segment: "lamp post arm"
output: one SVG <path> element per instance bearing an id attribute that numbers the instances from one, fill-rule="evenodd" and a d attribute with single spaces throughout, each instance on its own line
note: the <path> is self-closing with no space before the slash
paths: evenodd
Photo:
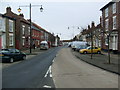
<path id="1" fill-rule="evenodd" d="M 30 7 L 30 5 L 20 5 L 22 6 L 18 6 L 21 7 Z M 43 5 L 31 5 L 31 7 L 36 7 L 41 6 Z M 31 4 L 31 3 L 30 2 L 30 4 Z"/>
<path id="2" fill-rule="evenodd" d="M 23 6 L 18 6 L 21 7 L 30 7 L 30 5 L 21 5 Z"/>

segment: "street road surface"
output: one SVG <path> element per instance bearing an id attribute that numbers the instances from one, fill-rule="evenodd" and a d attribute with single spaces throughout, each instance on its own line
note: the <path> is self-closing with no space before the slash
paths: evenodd
<path id="1" fill-rule="evenodd" d="M 38 55 L 30 59 L 29 59 L 19 62 L 18 63 L 14 62 L 15 64 L 10 65 L 2 69 L 2 88 L 40 88 L 47 87 L 47 89 L 49 85 L 52 87 L 54 87 L 54 84 L 51 77 L 47 77 L 49 76 L 49 72 L 47 75 L 46 73 L 51 65 L 53 60 L 56 55 L 57 52 L 59 51 L 60 47 L 55 47 L 57 48 L 53 48 L 44 52 L 44 53 Z"/>
<path id="2" fill-rule="evenodd" d="M 55 61 L 52 66 L 52 72 L 53 78 L 55 85 L 56 88 L 118 88 L 118 75 L 111 73 L 96 67 L 86 63 L 78 59 L 74 56 L 73 55 L 70 48 L 64 48 L 62 49 L 61 49 L 59 53 L 58 52 L 56 59 L 55 57 Z"/>
<path id="3" fill-rule="evenodd" d="M 65 47 L 61 49 L 60 47 L 56 47 L 46 51 L 32 58 L 22 61 L 13 63 L 13 64 L 7 66 L 7 67 L 3 65 L 4 66 L 2 70 L 2 88 L 118 88 L 118 75 L 111 73 L 93 66 L 86 63 L 76 58 L 72 53 L 70 48 L 65 48 Z M 56 55 L 56 59 L 55 57 Z"/>

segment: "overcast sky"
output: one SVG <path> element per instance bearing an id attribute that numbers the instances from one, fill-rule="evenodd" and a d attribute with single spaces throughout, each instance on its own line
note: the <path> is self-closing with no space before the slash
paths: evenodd
<path id="1" fill-rule="evenodd" d="M 0 13 L 4 14 L 6 11 L 6 7 L 10 6 L 11 7 L 13 12 L 19 14 L 17 10 L 21 5 L 29 5 L 30 3 L 33 5 L 42 5 L 44 10 L 43 12 L 40 12 L 39 7 L 32 7 L 32 21 L 39 25 L 43 28 L 52 33 L 58 34 L 61 38 L 62 40 L 65 39 L 70 39 L 74 37 L 72 36 L 78 34 L 81 30 L 76 28 L 79 27 L 86 28 L 88 24 L 89 25 L 93 21 L 97 24 L 95 25 L 99 24 L 99 19 L 102 14 L 101 13 L 100 8 L 101 8 L 105 5 L 112 0 L 83 0 L 85 1 L 79 0 L 45 0 L 41 0 L 41 2 L 36 0 L 16 0 L 9 0 L 9 2 L 6 0 L 1 0 L 0 3 Z M 21 7 L 22 11 L 20 12 L 23 13 L 25 17 L 25 19 L 29 19 L 29 8 L 27 7 Z M 70 27 L 70 29 L 67 28 Z M 74 25 L 74 29 L 73 27 Z"/>

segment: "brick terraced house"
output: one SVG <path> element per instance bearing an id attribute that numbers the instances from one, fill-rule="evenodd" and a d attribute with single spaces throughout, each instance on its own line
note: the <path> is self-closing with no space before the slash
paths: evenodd
<path id="1" fill-rule="evenodd" d="M 20 14 L 18 15 L 12 12 L 10 7 L 7 7 L 6 9 L 6 13 L 3 15 L 7 17 L 13 18 L 15 19 L 14 26 L 15 27 L 14 32 L 15 39 L 14 44 L 15 42 L 14 48 L 21 50 L 29 49 L 30 47 L 30 24 L 29 20 L 27 20 L 25 19 L 23 14 Z M 32 26 L 31 31 L 32 29 L 31 34 L 31 39 L 32 37 L 31 41 L 31 45 L 35 45 L 35 47 L 39 48 L 41 40 L 42 41 L 47 41 L 49 43 L 49 47 L 53 44 L 55 44 L 56 36 L 53 35 L 55 34 L 52 34 L 46 30 L 42 28 L 38 25 L 33 22 L 32 21 Z"/>
<path id="2" fill-rule="evenodd" d="M 4 15 L 8 16 L 12 18 L 15 18 L 16 19 L 15 26 L 15 37 L 16 35 L 15 40 L 15 48 L 18 49 L 22 50 L 25 49 L 29 48 L 30 38 L 30 23 L 28 21 L 24 19 L 24 15 L 22 14 L 18 15 L 12 12 L 10 7 L 7 7 L 6 9 L 6 13 Z"/>
<path id="3" fill-rule="evenodd" d="M 120 52 L 120 1 L 118 2 L 110 2 L 100 9 L 102 12 L 102 18 L 101 23 L 103 31 L 102 47 L 104 50 L 107 50 L 108 46 L 108 36 L 109 38 L 109 43 L 110 41 L 109 47 L 111 51 L 116 52 Z"/>
<path id="4" fill-rule="evenodd" d="M 2 14 L 0 14 L 0 49 L 7 48 L 15 48 L 15 19 L 4 15 Z"/>

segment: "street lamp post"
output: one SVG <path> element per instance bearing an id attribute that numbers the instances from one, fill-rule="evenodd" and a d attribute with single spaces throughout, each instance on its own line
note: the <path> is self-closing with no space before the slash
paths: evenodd
<path id="1" fill-rule="evenodd" d="M 32 27 L 31 14 L 31 7 L 36 7 L 41 6 L 40 10 L 42 13 L 43 10 L 42 5 L 31 5 L 31 2 L 30 5 L 27 5 L 19 6 L 19 8 L 17 9 L 20 14 L 21 10 L 20 7 L 29 7 L 30 11 L 29 15 L 30 13 L 30 53 L 32 53 Z"/>
<path id="2" fill-rule="evenodd" d="M 72 26 L 73 30 L 73 40 L 74 38 L 74 28 L 77 27 L 78 30 L 80 28 L 78 26 Z M 70 27 L 67 28 L 70 29 Z"/>

